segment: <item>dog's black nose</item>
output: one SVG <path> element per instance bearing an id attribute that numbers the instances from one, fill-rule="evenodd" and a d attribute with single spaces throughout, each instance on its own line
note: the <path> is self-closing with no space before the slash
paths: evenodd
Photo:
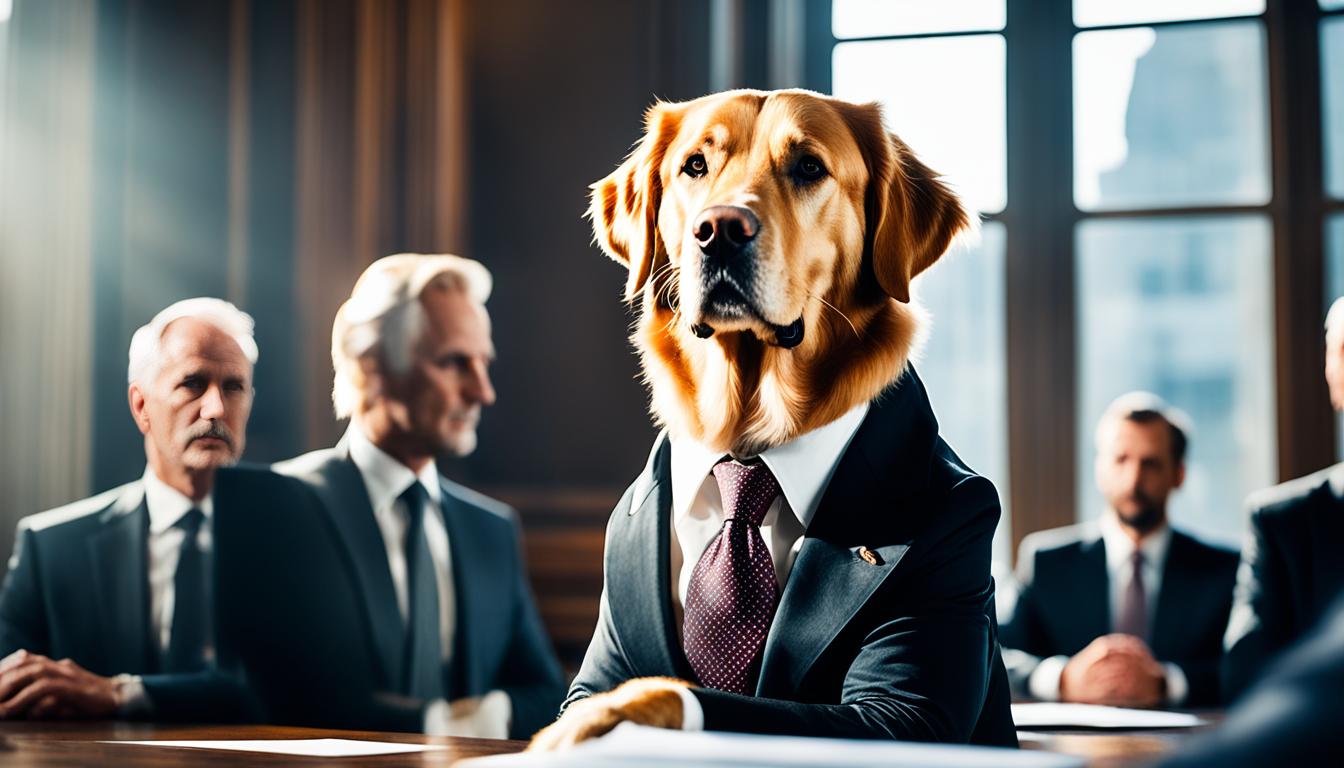
<path id="1" fill-rule="evenodd" d="M 758 235 L 760 227 L 759 221 L 752 211 L 744 207 L 724 205 L 716 205 L 703 210 L 694 224 L 694 235 L 704 255 L 726 257 L 737 254 Z"/>

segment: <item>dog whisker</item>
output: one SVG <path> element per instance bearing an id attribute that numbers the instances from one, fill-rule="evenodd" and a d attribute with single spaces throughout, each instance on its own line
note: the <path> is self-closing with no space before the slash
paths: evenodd
<path id="1" fill-rule="evenodd" d="M 821 297 L 814 294 L 808 293 L 809 297 L 817 300 L 840 316 L 850 327 L 856 338 L 862 338 L 851 320 L 842 312 L 832 304 Z"/>

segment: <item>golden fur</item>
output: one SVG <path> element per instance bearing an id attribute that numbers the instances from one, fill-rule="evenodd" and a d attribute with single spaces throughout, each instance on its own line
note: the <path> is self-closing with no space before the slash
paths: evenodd
<path id="1" fill-rule="evenodd" d="M 571 746 L 582 741 L 602 736 L 621 722 L 628 721 L 643 725 L 678 730 L 683 726 L 683 704 L 678 690 L 689 687 L 687 683 L 672 678 L 650 677 L 630 680 L 607 693 L 597 694 L 574 703 L 566 710 L 565 717 L 538 732 L 529 744 L 528 751 L 549 751 Z"/>
<path id="2" fill-rule="evenodd" d="M 589 212 L 600 247 L 628 268 L 627 301 L 640 301 L 641 313 L 632 339 L 640 351 L 656 418 L 672 432 L 739 456 L 751 456 L 824 425 L 881 392 L 903 372 L 922 323 L 922 312 L 910 302 L 910 280 L 937 260 L 970 219 L 959 201 L 898 137 L 885 131 L 877 104 L 854 104 L 804 91 L 732 91 L 681 103 L 657 103 L 647 112 L 645 138 L 615 172 L 593 185 Z M 701 211 L 716 204 L 748 207 L 761 222 L 752 257 L 758 282 L 753 317 L 713 317 L 714 336 L 701 339 L 690 329 L 706 319 L 699 278 L 700 251 L 691 227 Z M 806 336 L 792 349 L 774 344 L 774 328 L 787 325 L 800 317 Z M 825 169 L 824 178 L 804 184 L 791 172 L 802 157 L 815 158 Z M 684 166 L 697 154 L 704 160 L 704 176 L 689 177 Z"/>

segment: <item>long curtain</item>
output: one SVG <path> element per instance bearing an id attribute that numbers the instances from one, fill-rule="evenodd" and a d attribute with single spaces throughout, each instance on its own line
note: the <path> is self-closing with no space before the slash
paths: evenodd
<path id="1" fill-rule="evenodd" d="M 92 195 L 94 3 L 14 0 L 12 16 L 0 28 L 0 204 L 0 404 L 0 551 L 10 552 L 15 522 L 22 516 L 85 496 L 89 492 L 91 412 L 92 277 L 90 205 Z"/>

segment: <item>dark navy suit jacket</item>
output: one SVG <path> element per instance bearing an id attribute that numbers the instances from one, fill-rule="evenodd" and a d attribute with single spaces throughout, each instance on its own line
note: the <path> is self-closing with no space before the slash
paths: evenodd
<path id="1" fill-rule="evenodd" d="M 1183 745 L 1171 759 L 1160 764 L 1165 768 L 1230 768 L 1270 766 L 1315 766 L 1338 765 L 1344 753 L 1344 730 L 1341 726 L 1341 693 L 1344 689 L 1344 596 L 1325 608 L 1318 624 L 1265 669 L 1265 676 L 1245 694 L 1215 731 Z"/>
<path id="2" fill-rule="evenodd" d="M 1340 464 L 1261 492 L 1250 497 L 1249 533 L 1243 548 L 1234 604 L 1225 639 L 1226 653 L 1223 663 L 1223 681 L 1231 696 L 1240 695 L 1264 670 L 1273 657 L 1313 627 L 1344 586 L 1344 466 Z"/>
<path id="3" fill-rule="evenodd" d="M 999 654 L 990 563 L 991 539 L 1001 511 L 993 484 L 969 471 L 937 435 L 937 426 L 920 381 L 912 371 L 875 401 L 840 461 L 797 556 L 767 638 L 754 697 L 696 688 L 706 729 L 779 734 L 1016 745 L 1005 672 Z M 634 677 L 669 676 L 694 679 L 673 627 L 669 552 L 671 491 L 669 445 L 663 437 L 643 475 L 616 506 L 607 529 L 604 581 L 599 623 L 566 705 Z M 866 562 L 857 552 L 865 546 L 877 554 L 877 564 Z"/>
<path id="4" fill-rule="evenodd" d="M 1111 633 L 1110 588 L 1104 542 L 1095 523 L 1036 533 L 1023 539 L 1018 561 L 1019 595 L 1010 618 L 1001 629 L 1011 683 L 1018 696 L 1027 697 L 1027 680 L 1044 657 L 1076 654 L 1096 638 Z M 1211 707 L 1219 704 L 1219 668 L 1223 633 L 1227 624 L 1238 559 L 1236 552 L 1202 542 L 1173 528 L 1147 643 L 1158 660 L 1180 665 L 1190 687 L 1184 706 Z"/>
<path id="5" fill-rule="evenodd" d="M 216 670 L 192 674 L 158 674 L 159 651 L 151 630 L 147 548 L 149 518 L 142 481 L 136 481 L 90 498 L 22 519 L 19 523 L 14 553 L 0 597 L 0 658 L 21 648 L 56 659 L 67 658 L 94 673 L 108 675 L 124 673 L 141 675 L 156 719 L 216 722 L 250 719 L 256 712 L 245 687 L 237 678 Z"/>
<path id="6" fill-rule="evenodd" d="M 221 471 L 215 485 L 215 532 L 221 653 L 237 656 L 273 721 L 329 727 L 421 732 L 426 702 L 393 695 L 402 677 L 404 631 L 384 546 L 362 477 L 343 444 L 277 465 L 274 469 L 243 468 Z M 511 736 L 524 739 L 553 719 L 563 692 L 563 676 L 535 608 L 522 559 L 516 515 L 510 508 L 442 478 L 442 512 L 450 543 L 456 611 L 455 647 L 444 673 L 448 699 L 472 697 L 500 688 L 511 697 Z"/>

